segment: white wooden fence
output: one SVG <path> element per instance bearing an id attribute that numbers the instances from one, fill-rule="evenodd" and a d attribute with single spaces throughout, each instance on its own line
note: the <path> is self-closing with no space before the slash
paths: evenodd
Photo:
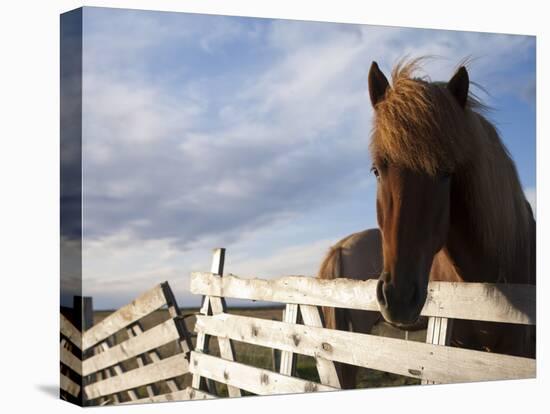
<path id="1" fill-rule="evenodd" d="M 312 391 L 332 390 L 340 388 L 333 361 L 340 362 L 420 379 L 424 383 L 446 383 L 506 379 L 533 378 L 536 373 L 536 363 L 534 359 L 470 350 L 446 346 L 448 320 L 454 318 L 531 325 L 535 325 L 535 286 L 434 282 L 429 284 L 428 295 L 422 315 L 430 317 L 426 343 L 327 329 L 322 326 L 318 306 L 378 311 L 375 292 L 377 280 L 355 281 L 345 279 L 325 280 L 312 277 L 292 276 L 269 280 L 231 275 L 221 276 L 221 272 L 194 272 L 191 279 L 191 292 L 206 297 L 212 306 L 210 313 L 204 306 L 194 328 L 200 337 L 216 336 L 222 349 L 219 357 L 208 355 L 199 345 L 191 352 L 190 369 L 194 376 L 193 386 L 198 387 L 201 376 L 228 385 L 231 397 L 239 395 L 241 389 L 256 394 L 270 394 Z M 231 340 L 278 349 L 283 352 L 280 372 L 276 373 L 234 362 Z M 257 301 L 281 302 L 286 304 L 285 318 L 282 322 L 229 314 L 219 305 L 222 298 L 247 299 Z M 315 357 L 320 381 L 315 383 L 290 376 L 292 357 L 294 353 Z M 300 325 L 296 323 L 300 311 L 304 324 Z"/>
<path id="2" fill-rule="evenodd" d="M 447 327 L 452 318 L 535 325 L 535 290 L 534 286 L 436 282 L 429 284 L 428 295 L 422 314 L 429 317 L 426 343 L 327 329 L 323 327 L 319 306 L 378 311 L 375 293 L 376 281 L 328 280 L 302 276 L 291 276 L 268 280 L 230 275 L 223 276 L 225 249 L 217 249 L 214 253 L 211 272 L 196 272 L 191 275 L 191 293 L 204 296 L 203 303 L 195 322 L 196 342 L 193 349 L 191 338 L 171 290 L 166 282 L 158 285 L 81 334 L 63 316 L 61 326 L 61 388 L 77 397 L 81 386 L 66 375 L 70 371 L 83 376 L 83 400 L 90 405 L 115 404 L 214 398 L 218 396 L 216 384 L 226 384 L 229 397 L 242 396 L 244 391 L 259 395 L 338 390 L 340 386 L 334 361 L 420 379 L 424 383 L 441 383 L 528 378 L 535 377 L 537 362 L 533 359 L 469 350 L 447 346 Z M 232 314 L 226 308 L 224 298 L 245 299 L 256 301 L 280 302 L 286 306 L 282 321 Z M 252 366 L 236 361 L 234 341 L 275 349 L 281 352 L 278 371 Z M 319 382 L 299 378 L 293 375 L 297 353 L 315 358 Z M 166 306 L 170 318 L 145 328 L 142 323 L 145 317 Z M 158 349 L 170 343 L 177 344 L 175 351 L 164 357 Z M 215 338 L 218 344 L 218 354 L 210 353 L 209 340 Z M 82 350 L 83 360 L 77 359 L 71 349 Z"/>
<path id="3" fill-rule="evenodd" d="M 205 393 L 192 389 L 185 384 L 185 376 L 190 378 L 188 357 L 191 345 L 190 338 L 179 308 L 168 283 L 164 282 L 147 291 L 129 304 L 121 308 L 84 332 L 71 332 L 72 337 L 81 338 L 81 343 L 76 344 L 82 349 L 83 360 L 74 360 L 70 366 L 83 377 L 83 404 L 88 405 L 98 405 L 155 402 L 188 399 L 201 399 L 210 397 Z M 158 321 L 163 317 L 150 318 L 151 314 L 163 308 L 167 309 L 168 319 Z M 144 330 L 143 321 L 149 316 L 149 327 Z M 171 349 L 160 352 L 160 348 L 171 345 Z"/>

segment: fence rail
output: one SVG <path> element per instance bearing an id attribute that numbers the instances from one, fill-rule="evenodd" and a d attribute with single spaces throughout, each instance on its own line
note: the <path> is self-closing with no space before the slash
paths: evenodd
<path id="1" fill-rule="evenodd" d="M 448 347 L 385 337 L 308 326 L 228 314 L 220 314 L 212 316 L 198 316 L 195 330 L 210 335 L 224 337 L 248 343 L 314 357 L 321 357 L 328 360 L 389 372 L 405 376 L 442 382 L 458 382 L 525 378 L 531 376 L 535 369 L 535 361 L 531 359 Z"/>
<path id="2" fill-rule="evenodd" d="M 190 375 L 188 358 L 191 347 L 191 340 L 179 308 L 168 283 L 164 282 L 155 286 L 127 305 L 114 312 L 82 333 L 69 323 L 66 318 L 62 318 L 61 330 L 62 336 L 75 339 L 76 344 L 81 348 L 82 360 L 61 347 L 61 363 L 82 376 L 83 388 L 68 378 L 62 379 L 61 386 L 77 393 L 82 389 L 83 401 L 86 405 L 96 405 L 151 402 L 181 399 L 202 399 L 212 397 L 207 394 L 187 387 L 182 377 Z M 158 322 L 158 318 L 150 319 L 148 330 L 144 326 L 144 322 L 152 313 L 163 308 L 167 309 L 168 319 Z M 159 350 L 168 346 L 173 350 L 169 352 Z M 93 315 L 88 315 L 91 321 Z M 90 305 L 88 311 L 92 311 Z"/>
<path id="3" fill-rule="evenodd" d="M 324 280 L 319 278 L 300 276 L 290 276 L 269 280 L 254 278 L 242 278 L 231 274 L 221 277 L 215 274 L 206 272 L 192 272 L 190 292 L 196 294 L 230 298 L 313 305 L 375 311 L 379 310 L 376 298 L 376 280 L 359 281 L 347 279 Z M 535 286 L 526 285 L 471 283 L 429 282 L 427 300 L 421 314 L 427 316 L 534 325 L 536 323 Z"/>

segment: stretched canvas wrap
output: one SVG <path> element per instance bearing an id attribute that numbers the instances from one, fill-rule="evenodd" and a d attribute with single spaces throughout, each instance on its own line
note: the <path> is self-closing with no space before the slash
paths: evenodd
<path id="1" fill-rule="evenodd" d="M 530 36 L 86 7 L 61 14 L 61 251 L 60 396 L 80 406 L 109 405 L 299 393 L 395 386 L 427 385 L 536 377 L 535 320 L 536 233 L 535 38 Z"/>

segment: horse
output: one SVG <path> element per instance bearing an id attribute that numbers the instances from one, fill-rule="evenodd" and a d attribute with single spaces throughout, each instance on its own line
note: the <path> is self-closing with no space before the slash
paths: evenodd
<path id="1" fill-rule="evenodd" d="M 376 289 L 377 300 L 383 319 L 398 326 L 405 326 L 416 321 L 425 303 L 429 281 L 480 282 L 536 285 L 536 223 L 530 206 L 522 189 L 516 168 L 494 125 L 484 115 L 486 107 L 471 93 L 469 75 L 465 66 L 460 66 L 448 82 L 432 82 L 425 78 L 413 77 L 422 59 L 399 62 L 392 70 L 392 86 L 374 61 L 368 74 L 369 94 L 374 111 L 373 127 L 369 149 L 372 161 L 372 171 L 377 180 L 377 219 L 382 235 L 383 267 Z M 468 348 L 535 358 L 535 327 L 455 320 L 450 343 Z"/>
<path id="2" fill-rule="evenodd" d="M 344 277 L 355 280 L 377 279 L 383 267 L 382 254 L 382 242 L 380 230 L 376 228 L 370 228 L 347 236 L 340 240 L 329 249 L 320 266 L 317 277 L 323 279 L 334 279 L 340 277 Z M 374 326 L 383 320 L 380 312 L 327 307 L 322 307 L 322 313 L 326 328 L 350 331 L 367 334 L 371 333 Z M 340 363 L 334 363 L 342 388 L 347 389 L 355 389 L 358 371 L 357 366 Z M 409 331 L 417 330 L 426 328 L 427 321 L 424 317 L 416 325 L 407 327 Z"/>
<path id="3" fill-rule="evenodd" d="M 536 285 L 536 223 L 530 206 L 522 189 L 515 165 L 495 127 L 484 115 L 486 106 L 471 93 L 469 75 L 465 66 L 460 66 L 448 82 L 433 82 L 428 79 L 414 76 L 421 66 L 422 58 L 400 62 L 392 69 L 392 86 L 376 62 L 372 62 L 368 76 L 369 98 L 374 109 L 373 124 L 369 148 L 372 164 L 371 170 L 377 181 L 376 211 L 380 234 L 382 262 L 375 293 L 382 318 L 395 326 L 405 328 L 417 322 L 426 300 L 429 281 L 505 283 Z M 532 358 L 536 356 L 535 327 L 462 320 L 456 319 L 453 326 L 449 343 L 453 346 Z M 324 312 L 328 327 L 334 319 L 336 327 L 338 313 Z M 331 278 L 328 271 L 324 278 Z"/>

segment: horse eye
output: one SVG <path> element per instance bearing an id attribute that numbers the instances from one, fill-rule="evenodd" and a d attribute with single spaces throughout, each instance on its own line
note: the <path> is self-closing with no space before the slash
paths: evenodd
<path id="1" fill-rule="evenodd" d="M 370 170 L 375 176 L 378 180 L 380 175 L 378 169 L 373 165 Z"/>

